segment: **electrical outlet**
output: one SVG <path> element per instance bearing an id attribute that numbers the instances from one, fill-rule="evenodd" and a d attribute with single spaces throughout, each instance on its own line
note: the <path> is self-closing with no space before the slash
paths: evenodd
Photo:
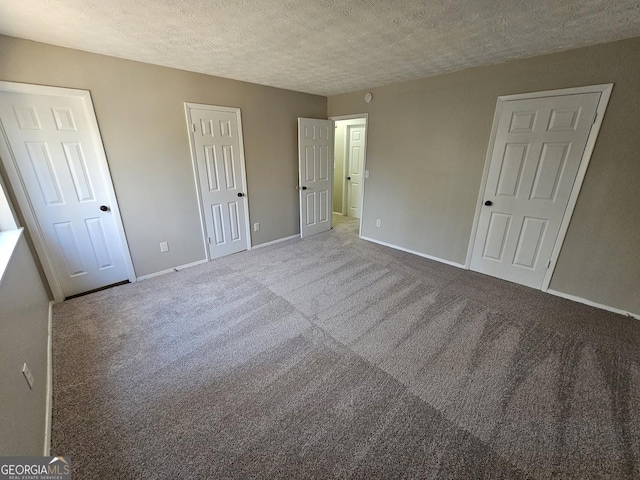
<path id="1" fill-rule="evenodd" d="M 26 363 L 24 363 L 23 367 L 22 372 L 25 378 L 29 385 L 29 389 L 33 389 L 34 378 L 28 367 Z"/>
<path id="2" fill-rule="evenodd" d="M 380 227 L 381 225 L 381 221 L 382 220 L 378 219 L 376 221 L 376 227 Z"/>
<path id="3" fill-rule="evenodd" d="M 165 253 L 169 251 L 168 242 L 161 242 L 160 245 L 160 249 L 161 253 Z"/>
<path id="4" fill-rule="evenodd" d="M 369 170 L 365 170 L 364 173 L 364 178 L 367 179 L 369 178 Z"/>
<path id="5" fill-rule="evenodd" d="M 259 231 L 260 229 L 260 223 L 254 223 L 254 231 Z"/>

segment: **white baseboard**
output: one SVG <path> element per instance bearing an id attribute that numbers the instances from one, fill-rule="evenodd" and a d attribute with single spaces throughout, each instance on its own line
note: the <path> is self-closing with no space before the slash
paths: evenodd
<path id="1" fill-rule="evenodd" d="M 152 278 L 177 271 L 187 268 L 193 267 L 205 263 L 207 263 L 208 259 L 203 259 L 198 261 L 178 266 L 150 274 L 141 276 L 136 279 L 138 281 L 144 280 Z"/>
<path id="2" fill-rule="evenodd" d="M 633 313 L 620 309 L 606 305 L 602 304 L 580 297 L 550 289 L 547 289 L 546 292 L 556 296 L 564 298 L 569 300 L 587 305 L 615 313 L 631 317 L 640 320 L 640 314 Z"/>
<path id="3" fill-rule="evenodd" d="M 259 244 L 252 247 L 252 249 L 256 249 L 260 248 L 265 247 L 279 243 L 298 238 L 300 237 L 299 233 L 294 235 L 290 236 L 271 241 Z"/>
<path id="4" fill-rule="evenodd" d="M 47 360 L 46 400 L 45 413 L 45 423 L 44 442 L 43 455 L 46 457 L 50 455 L 51 435 L 52 409 L 52 397 L 53 393 L 52 382 L 52 318 L 54 302 L 50 300 L 48 310 L 48 319 Z"/>
<path id="5" fill-rule="evenodd" d="M 360 238 L 364 240 L 368 241 L 385 246 L 408 253 L 449 265 L 462 269 L 466 269 L 465 265 L 447 260 L 419 252 L 408 249 L 392 244 L 373 239 L 369 237 L 363 236 L 361 234 Z"/>
<path id="6" fill-rule="evenodd" d="M 617 308 L 602 304 L 580 297 L 568 294 L 547 288 L 546 292 L 553 295 L 604 310 L 638 319 L 640 320 L 640 314 L 630 312 Z M 468 270 L 469 268 L 465 265 L 432 256 L 422 253 L 370 238 L 371 237 L 360 236 L 361 239 L 399 250 L 426 258 L 452 266 Z"/>

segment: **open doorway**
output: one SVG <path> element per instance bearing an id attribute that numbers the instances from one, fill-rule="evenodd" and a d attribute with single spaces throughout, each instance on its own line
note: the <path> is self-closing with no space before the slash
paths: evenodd
<path id="1" fill-rule="evenodd" d="M 364 186 L 367 175 L 366 166 L 367 114 L 359 114 L 330 118 L 335 121 L 334 150 L 334 180 L 332 201 L 334 217 L 334 223 L 349 223 L 359 234 L 364 202 Z"/>

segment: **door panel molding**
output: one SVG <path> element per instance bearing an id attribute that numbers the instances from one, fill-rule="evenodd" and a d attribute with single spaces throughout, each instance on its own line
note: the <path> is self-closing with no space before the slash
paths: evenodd
<path id="1" fill-rule="evenodd" d="M 346 178 L 343 178 L 346 193 L 343 198 L 343 203 L 346 203 L 346 207 L 344 210 L 346 216 L 356 216 L 359 220 L 362 215 L 362 197 L 364 178 L 364 172 L 365 154 L 364 149 L 366 141 L 366 125 L 364 122 L 361 124 L 350 124 L 346 125 L 345 143 L 346 152 L 344 162 L 346 167 L 344 177 L 352 177 L 357 174 L 357 191 L 355 195 L 357 207 L 357 215 L 349 215 L 352 209 L 354 193 L 354 179 L 347 180 Z M 353 129 L 362 129 L 363 137 L 361 143 L 362 153 L 361 151 L 362 162 L 358 164 L 359 170 L 357 173 L 353 171 L 353 159 L 354 140 L 352 139 Z"/>
<path id="2" fill-rule="evenodd" d="M 300 237 L 304 237 L 330 230 L 332 226 L 332 199 L 334 175 L 334 122 L 329 120 L 298 117 L 298 184 L 300 213 Z"/>
<path id="3" fill-rule="evenodd" d="M 136 277 L 124 228 L 119 207 L 113 186 L 112 179 L 90 92 L 84 90 L 0 81 L 0 91 L 11 93 L 78 98 L 82 101 L 92 143 L 95 147 L 94 152 L 99 172 L 104 182 L 105 189 L 119 238 L 129 282 L 136 282 Z M 19 172 L 17 162 L 9 145 L 8 138 L 4 129 L 0 127 L 0 154 L 8 176 L 8 180 L 12 187 L 39 260 L 52 293 L 56 302 L 64 301 L 65 295 L 61 284 L 56 274 L 52 257 L 45 242 L 43 233 L 38 223 L 33 206 L 27 194 L 26 187 Z M 66 124 L 70 126 L 74 120 L 71 116 L 66 116 Z M 58 119 L 61 123 L 63 118 L 58 115 Z M 56 112 L 60 114 L 66 112 Z"/>
<path id="4" fill-rule="evenodd" d="M 569 195 L 568 203 L 561 221 L 559 231 L 552 250 L 549 265 L 543 280 L 541 291 L 547 291 L 549 287 L 579 194 L 597 139 L 604 117 L 614 83 L 597 85 L 512 95 L 498 97 L 481 181 L 473 224 L 466 257 L 465 268 L 470 268 L 482 208 L 497 135 L 498 127 L 503 110 L 509 101 L 524 100 L 549 97 L 599 93 L 600 98 L 596 108 L 596 117 L 588 135 L 587 140 L 573 185 Z M 530 119 L 528 124 L 526 118 L 512 119 L 511 129 L 517 128 L 527 130 L 527 125 L 531 125 L 535 119 Z M 564 128 L 562 121 L 574 122 L 576 118 L 565 115 L 557 117 L 558 129 Z"/>
<path id="5" fill-rule="evenodd" d="M 241 113 L 241 109 L 236 107 L 230 107 L 184 102 L 187 129 L 188 133 L 196 193 L 199 210 L 204 256 L 207 262 L 213 259 L 209 247 L 206 216 L 203 198 L 202 185 L 198 167 L 197 148 L 194 136 L 192 110 L 205 110 L 235 114 L 239 145 L 239 161 L 241 173 L 241 188 L 245 195 L 243 208 L 245 220 L 246 250 L 252 250 L 252 245 L 249 212 L 249 195 L 247 181 Z M 208 183 L 219 188 L 223 184 L 235 184 L 238 179 L 234 177 L 229 177 L 229 169 L 225 169 L 227 176 L 219 177 L 218 172 L 213 171 L 207 162 L 209 174 Z M 221 132 L 221 136 L 227 136 L 231 134 L 231 126 L 226 124 Z M 222 162 L 230 162 L 229 152 L 223 152 Z M 230 210 L 229 215 L 233 214 Z"/>

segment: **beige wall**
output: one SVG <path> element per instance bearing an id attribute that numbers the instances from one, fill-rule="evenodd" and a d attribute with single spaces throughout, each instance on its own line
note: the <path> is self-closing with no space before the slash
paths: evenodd
<path id="1" fill-rule="evenodd" d="M 326 98 L 88 53 L 4 36 L 0 36 L 0 80 L 85 89 L 91 92 L 137 277 L 199 260 L 205 257 L 185 119 L 184 102 L 240 107 L 242 111 L 251 223 L 259 222 L 262 230 L 251 233 L 254 245 L 299 233 L 299 211 L 297 190 L 297 117 L 326 118 Z M 171 250 L 160 254 L 159 244 L 167 240 Z"/>
<path id="2" fill-rule="evenodd" d="M 25 238 L 22 235 L 0 285 L 0 456 L 34 455 L 38 456 L 43 454 L 46 412 L 48 313 L 49 300 Z M 34 389 L 30 389 L 22 373 L 22 365 L 26 362 L 34 377 Z"/>
<path id="3" fill-rule="evenodd" d="M 374 101 L 368 105 L 363 102 L 364 91 L 329 97 L 328 114 L 332 116 L 369 112 L 367 164 L 370 174 L 366 187 L 362 235 L 455 262 L 464 263 L 466 255 L 497 96 L 503 95 L 615 82 L 613 93 L 550 288 L 635 313 L 640 313 L 640 159 L 640 38 L 521 60 L 372 89 Z M 377 218 L 381 219 L 381 228 L 374 227 Z"/>

